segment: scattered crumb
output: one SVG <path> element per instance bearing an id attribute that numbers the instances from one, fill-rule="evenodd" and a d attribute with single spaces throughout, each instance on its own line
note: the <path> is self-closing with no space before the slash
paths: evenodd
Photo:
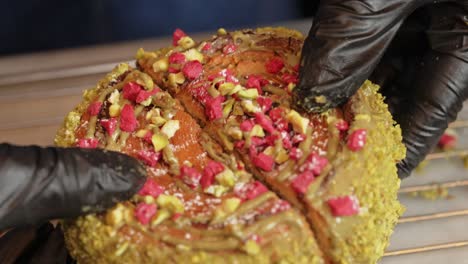
<path id="1" fill-rule="evenodd" d="M 446 187 L 437 186 L 435 187 L 427 190 L 410 192 L 409 195 L 412 197 L 419 197 L 427 200 L 431 200 L 433 201 L 441 199 L 453 199 L 453 196 L 449 195 L 448 190 Z"/>

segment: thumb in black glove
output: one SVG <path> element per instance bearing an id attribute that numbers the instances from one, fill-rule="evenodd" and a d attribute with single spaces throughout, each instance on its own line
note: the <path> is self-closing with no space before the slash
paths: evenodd
<path id="1" fill-rule="evenodd" d="M 144 168 L 137 160 L 120 153 L 95 149 L 63 148 L 43 148 L 35 146 L 19 147 L 6 144 L 0 144 L 0 230 L 12 227 L 37 224 L 50 219 L 77 217 L 82 214 L 101 211 L 113 205 L 118 201 L 128 199 L 141 188 L 144 182 L 146 172 Z"/>
<path id="2" fill-rule="evenodd" d="M 304 45 L 301 63 L 300 82 L 293 95 L 297 107 L 310 112 L 319 112 L 344 103 L 374 71 L 378 67 L 373 79 L 384 86 L 383 91 L 392 107 L 394 116 L 402 127 L 404 142 L 407 148 L 407 157 L 398 165 L 400 177 L 406 177 L 436 143 L 450 122 L 454 120 L 468 94 L 468 1 L 447 1 L 441 4 L 435 4 L 431 1 L 407 0 L 370 0 L 348 1 L 326 0 L 321 2 L 312 28 Z M 405 52 L 414 52 L 412 61 L 408 60 L 403 64 L 394 61 L 389 75 L 389 61 L 397 55 L 401 58 Z M 408 22 L 402 27 L 403 21 L 411 14 L 411 21 L 418 21 L 419 26 L 407 29 Z M 408 35 L 408 31 L 419 37 L 414 42 L 412 38 L 401 41 L 401 37 Z M 390 45 L 394 39 L 400 44 Z M 383 56 L 384 60 L 378 65 Z"/>

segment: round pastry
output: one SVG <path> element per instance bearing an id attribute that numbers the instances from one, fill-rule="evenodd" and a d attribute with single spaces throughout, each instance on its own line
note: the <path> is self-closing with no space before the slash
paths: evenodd
<path id="1" fill-rule="evenodd" d="M 375 263 L 383 254 L 394 226 L 403 209 L 396 198 L 399 185 L 395 164 L 405 156 L 400 129 L 394 122 L 376 86 L 367 81 L 346 105 L 321 114 L 304 114 L 291 109 L 291 92 L 297 83 L 300 52 L 304 37 L 300 33 L 282 28 L 261 28 L 227 33 L 222 29 L 210 40 L 196 43 L 180 29 L 175 31 L 173 47 L 151 52 L 140 50 L 137 55 L 137 70 L 121 63 L 94 88 L 85 92 L 83 102 L 68 115 L 56 138 L 56 144 L 62 146 L 96 147 L 123 152 L 139 159 L 147 165 L 148 179 L 141 191 L 129 201 L 121 202 L 105 213 L 88 215 L 72 221 L 65 221 L 63 226 L 67 245 L 72 256 L 81 263 Z"/>

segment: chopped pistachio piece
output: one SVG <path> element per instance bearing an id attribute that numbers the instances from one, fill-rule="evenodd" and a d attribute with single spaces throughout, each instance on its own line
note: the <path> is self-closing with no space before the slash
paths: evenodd
<path id="1" fill-rule="evenodd" d="M 219 87 L 219 92 L 223 95 L 232 95 L 242 90 L 243 88 L 241 85 L 228 82 L 224 83 L 222 83 Z"/>
<path id="2" fill-rule="evenodd" d="M 162 58 L 153 63 L 152 68 L 153 66 L 153 71 L 156 72 L 167 71 L 169 66 L 168 58 Z"/>
<path id="3" fill-rule="evenodd" d="M 184 36 L 177 42 L 179 46 L 183 47 L 181 48 L 187 49 L 191 48 L 195 46 L 195 43 L 193 39 L 188 36 Z"/>
<path id="4" fill-rule="evenodd" d="M 260 246 L 254 240 L 250 239 L 244 244 L 243 248 L 247 254 L 251 255 L 255 255 L 259 253 L 260 251 Z"/>
<path id="5" fill-rule="evenodd" d="M 275 148 L 272 146 L 270 146 L 266 148 L 263 152 L 265 154 L 269 156 L 274 156 Z"/>
<path id="6" fill-rule="evenodd" d="M 153 227 L 158 225 L 171 216 L 171 212 L 167 209 L 166 209 L 162 208 L 164 209 L 159 209 L 157 213 L 156 218 L 155 216 L 151 222 L 151 226 Z"/>
<path id="7" fill-rule="evenodd" d="M 197 49 L 193 48 L 190 49 L 184 52 L 187 62 L 188 61 L 196 60 L 202 63 L 203 63 L 204 59 L 204 58 L 203 54 L 198 51 Z"/>
<path id="8" fill-rule="evenodd" d="M 119 91 L 117 89 L 115 90 L 109 95 L 108 100 L 111 104 L 117 104 L 119 103 L 120 95 Z"/>
<path id="9" fill-rule="evenodd" d="M 226 168 L 225 170 L 215 176 L 216 180 L 223 186 L 228 187 L 233 187 L 236 181 L 236 178 L 234 174 L 230 169 Z"/>
<path id="10" fill-rule="evenodd" d="M 241 200 L 239 198 L 233 197 L 234 198 L 229 198 L 223 201 L 222 206 L 224 212 L 229 213 L 229 214 L 234 212 L 239 206 L 241 204 Z"/>
<path id="11" fill-rule="evenodd" d="M 224 102 L 223 111 L 223 116 L 224 118 L 228 117 L 231 112 L 233 108 L 234 102 L 235 104 L 235 99 L 233 98 L 232 98 L 228 99 L 228 100 Z"/>
<path id="12" fill-rule="evenodd" d="M 182 72 L 178 72 L 180 73 L 170 73 L 168 76 L 168 82 L 170 86 L 174 87 L 178 85 L 179 84 L 183 84 L 185 82 L 185 78 Z"/>
<path id="13" fill-rule="evenodd" d="M 255 113 L 261 111 L 261 108 L 251 100 L 242 100 L 241 103 L 241 105 L 245 112 L 251 113 Z"/>
<path id="14" fill-rule="evenodd" d="M 152 101 L 152 97 L 150 97 L 140 103 L 141 105 L 145 106 L 149 106 L 150 105 Z"/>
<path id="15" fill-rule="evenodd" d="M 233 138 L 233 139 L 237 140 L 241 140 L 243 138 L 243 134 L 239 127 L 235 126 L 232 126 L 227 129 L 227 134 Z"/>
<path id="16" fill-rule="evenodd" d="M 125 219 L 124 214 L 126 209 L 121 203 L 118 204 L 107 212 L 105 216 L 105 222 L 110 225 L 116 227 L 122 225 Z"/>
<path id="17" fill-rule="evenodd" d="M 120 110 L 120 105 L 116 104 L 112 104 L 109 108 L 109 113 L 110 117 L 115 117 L 119 116 L 120 112 L 121 108 Z"/>
<path id="18" fill-rule="evenodd" d="M 353 118 L 356 120 L 360 120 L 370 122 L 371 120 L 371 116 L 367 114 L 358 114 Z"/>
<path id="19" fill-rule="evenodd" d="M 161 129 L 161 132 L 165 134 L 169 139 L 173 137 L 175 133 L 179 130 L 180 126 L 180 124 L 179 120 L 170 120 L 166 122 Z"/>
<path id="20" fill-rule="evenodd" d="M 207 89 L 208 93 L 213 97 L 216 97 L 220 95 L 220 92 L 216 89 L 214 85 L 210 85 Z"/>
<path id="21" fill-rule="evenodd" d="M 265 135 L 263 128 L 258 124 L 256 124 L 256 126 L 255 124 L 250 132 L 250 135 L 253 136 L 260 137 L 264 137 Z"/>
<path id="22" fill-rule="evenodd" d="M 136 136 L 139 138 L 143 138 L 148 132 L 150 130 L 145 129 L 141 129 L 136 132 Z"/>
<path id="23" fill-rule="evenodd" d="M 296 86 L 297 85 L 293 83 L 289 83 L 287 87 L 287 90 L 290 92 L 292 92 Z"/>
<path id="24" fill-rule="evenodd" d="M 229 188 L 221 185 L 212 185 L 203 190 L 205 191 L 204 192 L 212 195 L 216 197 L 220 197 L 229 190 Z"/>
<path id="25" fill-rule="evenodd" d="M 309 123 L 309 119 L 301 116 L 299 113 L 294 110 L 290 110 L 288 114 L 286 116 L 287 121 L 291 123 L 293 127 L 294 131 L 295 131 L 298 133 L 300 133 L 305 134 L 307 130 L 307 127 Z"/>
<path id="26" fill-rule="evenodd" d="M 167 120 L 164 118 L 160 116 L 155 116 L 151 118 L 151 123 L 159 127 L 160 126 L 161 126 L 165 124 Z"/>
<path id="27" fill-rule="evenodd" d="M 157 133 L 153 135 L 151 140 L 154 148 L 156 152 L 160 151 L 164 148 L 169 144 L 169 141 L 166 135 L 164 134 Z"/>
<path id="28" fill-rule="evenodd" d="M 217 34 L 220 35 L 226 35 L 227 33 L 226 29 L 222 28 L 220 28 L 217 30 Z"/>
<path id="29" fill-rule="evenodd" d="M 174 213 L 183 213 L 184 211 L 184 206 L 181 200 L 175 196 L 171 195 L 168 195 L 162 194 L 160 195 L 159 195 L 156 201 L 159 207 L 163 209 L 167 209 L 169 212 Z"/>
<path id="30" fill-rule="evenodd" d="M 259 94 L 258 95 L 258 90 L 255 88 L 251 89 L 244 89 L 237 92 L 237 94 L 240 98 L 245 99 L 250 99 L 252 100 L 257 98 Z"/>
<path id="31" fill-rule="evenodd" d="M 289 160 L 289 156 L 287 151 L 283 148 L 282 148 L 273 155 L 275 158 L 275 162 L 279 164 L 281 164 Z"/>

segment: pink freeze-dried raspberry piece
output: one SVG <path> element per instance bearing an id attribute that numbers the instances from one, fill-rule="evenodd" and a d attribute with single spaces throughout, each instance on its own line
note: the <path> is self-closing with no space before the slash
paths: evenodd
<path id="1" fill-rule="evenodd" d="M 362 149 L 365 146 L 367 134 L 367 130 L 365 129 L 358 129 L 354 131 L 348 136 L 347 143 L 348 148 L 352 151 L 358 151 Z"/>
<path id="2" fill-rule="evenodd" d="M 304 164 L 300 167 L 300 171 L 310 171 L 315 175 L 320 175 L 322 171 L 328 164 L 328 159 L 325 157 L 323 157 L 314 152 L 312 152 L 307 158 Z"/>
<path id="3" fill-rule="evenodd" d="M 185 55 L 183 53 L 179 52 L 175 52 L 171 54 L 168 59 L 169 61 L 169 63 L 176 64 L 184 63 L 186 59 Z"/>
<path id="4" fill-rule="evenodd" d="M 138 84 L 135 82 L 127 82 L 123 87 L 123 98 L 127 99 L 131 101 L 135 101 L 139 93 L 143 88 Z"/>
<path id="5" fill-rule="evenodd" d="M 282 119 L 283 119 L 283 112 L 284 112 L 282 108 L 276 107 L 278 108 L 274 108 L 269 111 L 269 117 L 273 120 L 271 121 L 276 122 Z"/>
<path id="6" fill-rule="evenodd" d="M 134 214 L 137 219 L 141 224 L 146 225 L 150 222 L 151 218 L 156 214 L 157 210 L 156 204 L 152 204 L 140 203 L 136 206 L 134 213 Z"/>
<path id="7" fill-rule="evenodd" d="M 117 125 L 117 121 L 119 121 L 115 118 L 112 118 L 108 119 L 104 119 L 100 120 L 100 125 L 105 128 L 105 129 L 109 135 L 111 135 L 113 134 L 115 130 Z"/>
<path id="8" fill-rule="evenodd" d="M 140 150 L 138 153 L 138 158 L 141 160 L 147 165 L 151 167 L 153 167 L 157 164 L 161 157 L 161 153 L 160 152 L 156 152 L 153 150 Z"/>
<path id="9" fill-rule="evenodd" d="M 240 129 L 245 132 L 251 131 L 253 127 L 255 124 L 253 120 L 252 119 L 249 119 L 242 121 L 240 125 Z"/>
<path id="10" fill-rule="evenodd" d="M 257 101 L 263 112 L 268 112 L 270 109 L 273 103 L 272 99 L 269 97 L 264 97 L 262 96 L 257 98 Z"/>
<path id="11" fill-rule="evenodd" d="M 144 196 L 148 195 L 153 197 L 156 198 L 165 191 L 164 187 L 160 185 L 154 180 L 148 177 L 143 187 L 142 188 L 138 193 L 138 195 Z"/>
<path id="12" fill-rule="evenodd" d="M 304 194 L 309 186 L 314 180 L 315 178 L 314 173 L 311 171 L 304 171 L 298 175 L 292 180 L 291 185 L 292 187 L 297 193 Z"/>
<path id="13" fill-rule="evenodd" d="M 273 133 L 275 131 L 275 127 L 274 129 L 272 122 L 265 114 L 261 112 L 257 112 L 256 114 L 255 112 L 255 120 L 263 129 L 269 133 Z"/>
<path id="14" fill-rule="evenodd" d="M 85 139 L 79 139 L 77 143 L 77 146 L 81 148 L 97 148 L 99 142 L 98 139 L 94 138 L 87 138 Z"/>
<path id="15" fill-rule="evenodd" d="M 135 116 L 133 107 L 131 105 L 127 104 L 125 104 L 121 112 L 120 119 L 120 127 L 122 131 L 129 132 L 133 132 L 137 127 L 137 120 Z"/>
<path id="16" fill-rule="evenodd" d="M 201 50 L 203 51 L 207 51 L 211 49 L 212 45 L 210 42 L 208 42 L 204 44 Z"/>
<path id="17" fill-rule="evenodd" d="M 92 116 L 96 116 L 98 115 L 100 111 L 102 106 L 102 102 L 97 101 L 90 104 L 87 110 L 88 113 Z"/>
<path id="18" fill-rule="evenodd" d="M 261 152 L 256 155 L 251 156 L 252 162 L 255 166 L 267 172 L 272 171 L 274 164 L 275 163 L 273 158 L 272 157 Z"/>
<path id="19" fill-rule="evenodd" d="M 184 183 L 188 185 L 191 188 L 195 188 L 199 186 L 200 185 L 200 181 L 202 177 L 202 174 L 195 168 L 184 165 L 184 166 L 181 167 L 180 172 L 181 172 L 180 177 Z"/>
<path id="20" fill-rule="evenodd" d="M 178 45 L 178 41 L 183 37 L 187 36 L 185 32 L 178 28 L 173 32 L 173 43 L 172 41 L 173 46 L 177 46 Z"/>
<path id="21" fill-rule="evenodd" d="M 254 181 L 254 182 L 247 183 L 243 185 L 237 186 L 234 188 L 234 192 L 236 196 L 243 200 L 249 200 L 254 199 L 260 195 L 268 191 L 268 190 L 262 183 L 258 181 Z"/>
<path id="22" fill-rule="evenodd" d="M 182 69 L 182 72 L 187 79 L 192 80 L 196 79 L 197 78 L 202 74 L 203 70 L 203 66 L 199 61 L 195 60 L 194 61 L 190 61 L 185 64 Z"/>
<path id="23" fill-rule="evenodd" d="M 339 120 L 335 125 L 338 130 L 341 131 L 345 131 L 349 129 L 349 125 L 347 121 L 343 120 Z"/>
<path id="24" fill-rule="evenodd" d="M 282 70 L 284 66 L 284 63 L 282 59 L 277 57 L 272 57 L 265 65 L 265 67 L 267 72 L 272 74 L 276 74 Z"/>
<path id="25" fill-rule="evenodd" d="M 327 200 L 328 205 L 330 208 L 333 216 L 337 217 L 342 216 L 351 216 L 355 215 L 359 213 L 359 202 L 357 198 L 355 196 L 351 195 L 346 195 L 348 196 L 343 196 L 331 198 Z"/>
<path id="26" fill-rule="evenodd" d="M 237 46 L 235 44 L 231 43 L 224 45 L 222 52 L 223 50 L 223 54 L 229 54 L 233 53 L 237 50 Z"/>
<path id="27" fill-rule="evenodd" d="M 438 146 L 443 150 L 449 150 L 455 148 L 457 140 L 456 136 L 446 133 L 444 133 L 441 137 L 438 142 Z"/>
<path id="28" fill-rule="evenodd" d="M 210 160 L 204 168 L 202 177 L 200 181 L 202 188 L 206 188 L 210 186 L 214 183 L 215 176 L 220 173 L 224 170 L 224 165 L 221 163 L 216 161 Z"/>
<path id="29" fill-rule="evenodd" d="M 298 75 L 296 74 L 284 73 L 281 77 L 283 81 L 284 82 L 288 84 L 290 83 L 297 84 L 298 82 Z"/>
<path id="30" fill-rule="evenodd" d="M 293 160 L 297 161 L 298 160 L 302 157 L 303 153 L 301 149 L 297 148 L 291 148 L 289 152 L 289 157 Z"/>
<path id="31" fill-rule="evenodd" d="M 205 113 L 209 120 L 215 120 L 221 118 L 223 115 L 222 108 L 222 104 L 224 101 L 224 97 L 222 96 L 217 96 L 217 97 L 210 99 L 212 100 L 207 100 L 205 103 Z"/>
<path id="32" fill-rule="evenodd" d="M 161 91 L 157 88 L 153 88 L 152 90 L 148 91 L 149 90 L 144 90 L 142 89 L 138 94 L 135 99 L 136 103 L 140 103 L 144 101 L 150 97 L 151 96 L 155 94 L 159 91 Z"/>

